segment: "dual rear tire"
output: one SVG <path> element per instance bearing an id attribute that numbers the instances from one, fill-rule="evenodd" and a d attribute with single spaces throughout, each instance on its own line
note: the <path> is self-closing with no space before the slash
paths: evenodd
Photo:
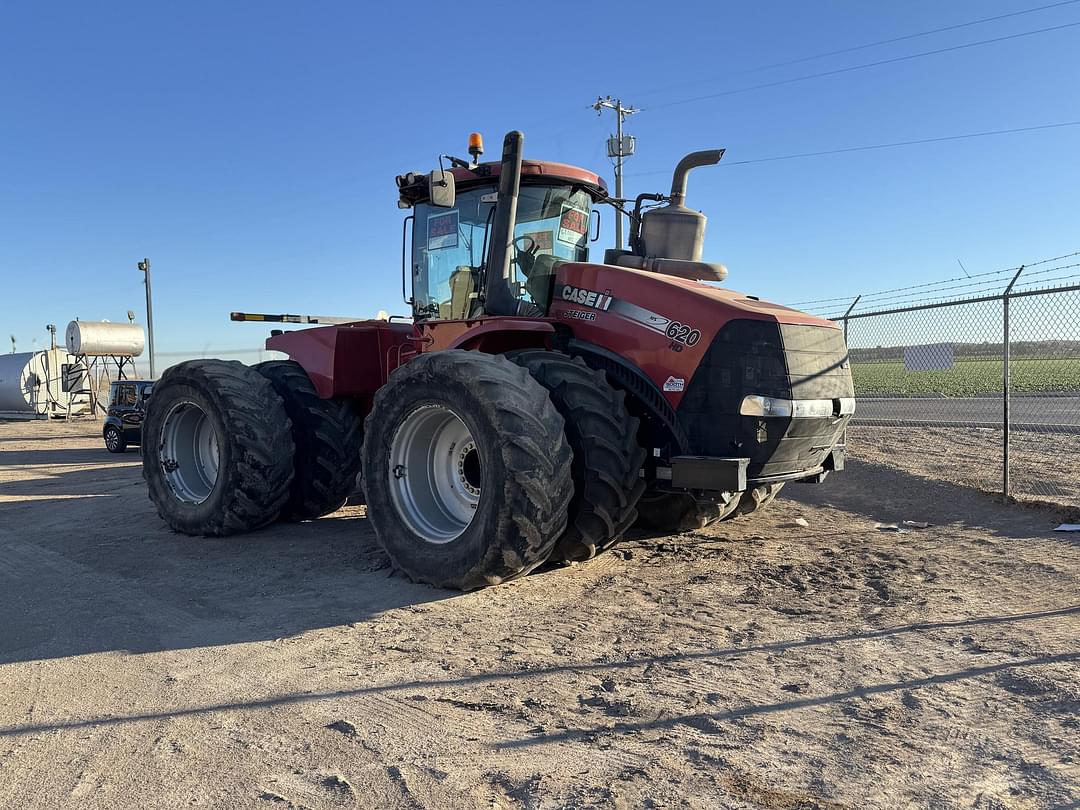
<path id="1" fill-rule="evenodd" d="M 272 361 L 253 368 L 235 361 L 199 360 L 182 363 L 168 369 L 156 384 L 143 425 L 143 473 L 150 497 L 162 518 L 175 530 L 190 535 L 219 536 L 255 530 L 278 519 L 295 520 L 312 519 L 339 509 L 352 489 L 359 466 L 362 422 L 349 401 L 320 399 L 303 369 L 292 361 Z"/>
<path id="2" fill-rule="evenodd" d="M 526 370 L 503 357 L 462 350 L 448 350 L 421 355 L 395 370 L 378 392 L 365 423 L 363 478 L 368 514 L 379 541 L 397 568 L 416 581 L 466 590 L 499 583 L 522 576 L 546 561 L 565 530 L 574 486 L 571 474 L 572 452 L 564 434 L 564 421 L 539 383 Z"/>
<path id="3" fill-rule="evenodd" d="M 635 505 L 645 485 L 639 475 L 646 452 L 636 443 L 638 421 L 626 412 L 623 393 L 611 388 L 602 373 L 588 368 L 582 361 L 549 351 L 529 350 L 506 357 L 452 349 L 421 356 L 395 371 L 378 393 L 366 422 L 363 477 L 370 518 L 380 542 L 398 568 L 415 580 L 446 587 L 468 589 L 504 582 L 524 575 L 546 561 L 575 561 L 588 559 L 617 541 L 636 518 Z"/>
<path id="4" fill-rule="evenodd" d="M 555 561 L 585 561 L 615 544 L 637 518 L 637 504 L 646 486 L 640 474 L 647 452 L 638 443 L 639 420 L 627 411 L 624 393 L 608 384 L 605 373 L 588 367 L 582 359 L 544 350 L 526 350 L 511 355 L 512 360 L 526 369 L 546 389 L 553 404 L 564 420 L 567 439 L 573 452 L 571 472 L 574 483 L 574 494 L 569 507 L 569 522 L 566 530 L 557 542 L 551 558 Z"/>
<path id="5" fill-rule="evenodd" d="M 235 361 L 200 360 L 181 363 L 168 369 L 157 383 L 148 405 L 143 428 L 143 474 L 150 498 L 163 520 L 175 530 L 190 535 L 219 536 L 254 530 L 275 520 L 289 500 L 293 478 L 294 444 L 290 422 L 281 399 L 268 381 L 254 369 Z"/>
<path id="6" fill-rule="evenodd" d="M 293 459 L 294 475 L 289 497 L 280 514 L 281 519 L 295 521 L 314 519 L 338 510 L 355 488 L 356 477 L 360 469 L 360 455 L 363 438 L 363 421 L 352 400 L 344 398 L 321 399 L 302 366 L 293 361 L 266 361 L 254 367 L 271 385 L 280 398 L 291 423 L 291 432 L 295 449 Z"/>

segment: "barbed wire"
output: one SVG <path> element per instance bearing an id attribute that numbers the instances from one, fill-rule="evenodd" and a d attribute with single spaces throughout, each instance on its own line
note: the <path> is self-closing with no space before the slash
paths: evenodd
<path id="1" fill-rule="evenodd" d="M 866 311 L 867 304 L 877 307 L 894 307 L 934 303 L 954 298 L 961 299 L 974 298 L 1004 292 L 1003 286 L 1006 274 L 1018 272 L 1022 266 L 1018 266 L 932 282 L 896 288 L 860 295 L 857 302 L 855 296 L 848 296 L 799 302 L 791 306 L 804 307 L 816 312 L 828 311 L 830 319 L 835 314 L 841 317 L 847 313 L 847 308 L 837 310 L 838 304 L 855 302 L 861 305 L 859 311 Z M 1026 275 L 1022 277 L 1019 283 L 1024 288 L 1039 283 L 1048 283 L 1050 279 L 1029 280 L 1031 276 L 1043 275 L 1073 268 L 1080 264 L 1058 265 L 1028 272 L 1028 268 L 1035 267 L 1080 255 L 1080 251 L 1037 260 L 1023 265 Z M 953 293 L 962 289 L 963 293 L 942 296 L 937 294 L 947 292 Z M 963 283 L 950 284 L 958 281 Z"/>
<path id="2" fill-rule="evenodd" d="M 891 293 L 902 292 L 941 285 L 956 281 L 962 281 L 966 277 L 953 278 L 896 288 L 865 294 L 860 297 L 866 300 L 873 299 Z M 848 295 L 834 298 L 818 299 L 793 303 L 792 306 L 806 306 L 814 304 L 838 302 L 844 301 L 849 302 L 853 301 L 856 296 Z M 1007 268 L 970 275 L 966 278 L 977 278 L 983 276 L 999 275 L 1019 270 L 1019 266 L 1011 268 Z"/>
<path id="3" fill-rule="evenodd" d="M 1074 282 L 1075 279 L 1080 279 L 1080 272 L 1067 275 L 1046 279 L 1041 279 L 1037 281 L 1024 284 L 1019 282 L 1013 291 L 1028 291 L 1032 288 L 1037 289 L 1042 289 L 1047 288 L 1047 285 L 1060 286 L 1065 286 L 1065 282 Z M 1080 264 L 1074 264 L 1055 269 L 1060 270 L 1080 267 Z"/>
<path id="4" fill-rule="evenodd" d="M 1042 259 L 1010 267 L 946 279 L 884 290 L 865 294 L 860 297 L 865 301 L 878 298 L 887 294 L 934 287 L 957 281 L 963 281 L 982 277 L 995 276 L 1018 271 L 1022 265 L 1027 275 L 1034 275 L 1045 271 L 1037 271 L 1033 273 L 1027 273 L 1028 268 L 1039 266 L 1044 264 L 1078 256 L 1080 256 L 1080 251 Z M 856 296 L 852 295 L 795 302 L 790 306 L 808 306 L 814 304 L 841 302 L 852 302 Z"/>
<path id="5" fill-rule="evenodd" d="M 1005 289 L 984 287 L 983 288 L 959 295 L 927 296 L 902 300 L 879 299 L 874 305 L 886 304 L 883 309 L 888 310 L 954 303 L 961 304 L 967 302 L 1004 297 Z M 1030 293 L 1044 291 L 1051 292 L 1062 287 L 1074 286 L 1080 283 L 1080 273 L 1069 274 L 1025 281 L 1022 276 L 1012 291 L 1014 295 L 1019 292 Z M 1080 268 L 1080 262 L 1064 265 L 1060 265 L 1031 273 L 1035 275 L 1053 273 Z M 848 310 L 834 310 L 828 308 L 828 313 L 820 316 L 830 320 L 841 320 L 849 314 Z M 873 314 L 874 310 L 861 310 L 857 313 L 861 316 Z M 950 288 L 943 288 L 931 292 L 941 292 Z"/>

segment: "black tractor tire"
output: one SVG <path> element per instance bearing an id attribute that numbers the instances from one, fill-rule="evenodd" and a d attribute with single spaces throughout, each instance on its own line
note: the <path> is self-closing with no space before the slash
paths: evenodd
<path id="1" fill-rule="evenodd" d="M 734 494 L 726 503 L 719 500 L 699 500 L 687 494 L 665 492 L 645 493 L 638 504 L 639 518 L 635 527 L 650 531 L 684 532 L 699 529 L 717 521 L 747 516 L 767 506 L 781 490 L 783 483 L 756 486 L 743 492 Z"/>
<path id="2" fill-rule="evenodd" d="M 638 502 L 638 519 L 634 527 L 651 532 L 677 533 L 696 530 L 729 516 L 738 507 L 740 500 L 737 492 L 726 503 L 719 500 L 699 500 L 688 494 L 659 491 L 645 493 Z"/>
<path id="3" fill-rule="evenodd" d="M 762 509 L 772 502 L 783 487 L 784 482 L 757 486 L 744 492 L 735 511 L 735 516 L 746 516 L 754 513 Z"/>
<path id="4" fill-rule="evenodd" d="M 370 518 L 378 540 L 397 568 L 415 581 L 464 590 L 497 584 L 523 576 L 546 561 L 567 526 L 568 509 L 574 491 L 571 470 L 573 455 L 564 435 L 564 421 L 541 385 L 522 367 L 501 356 L 461 350 L 445 350 L 421 355 L 395 370 L 376 395 L 365 425 L 362 479 Z M 455 536 L 433 539 L 412 528 L 418 521 L 403 517 L 394 498 L 406 503 L 403 488 L 422 485 L 408 480 L 408 465 L 394 464 L 392 452 L 406 445 L 410 428 L 430 409 L 437 419 L 457 419 L 469 433 L 480 463 L 476 475 L 479 495 L 469 519 Z M 431 476 L 418 460 L 419 475 Z M 451 445 L 449 452 L 461 452 L 465 446 Z M 415 447 L 428 447 L 418 439 Z"/>
<path id="5" fill-rule="evenodd" d="M 646 485 L 640 473 L 647 452 L 637 442 L 639 420 L 627 412 L 624 393 L 612 387 L 603 372 L 589 368 L 583 360 L 555 352 L 536 349 L 517 352 L 509 356 L 514 362 L 525 367 L 545 389 L 565 422 L 565 434 L 574 456 L 571 468 L 575 493 L 570 503 L 568 527 L 558 540 L 551 556 L 552 561 L 584 561 L 615 544 L 637 518 L 636 505 Z"/>
<path id="6" fill-rule="evenodd" d="M 275 391 L 281 398 L 292 425 L 294 475 L 288 500 L 279 519 L 293 521 L 311 520 L 336 511 L 343 506 L 356 485 L 356 477 L 360 469 L 363 431 L 363 419 L 352 400 L 343 398 L 321 399 L 302 365 L 291 360 L 275 361 L 259 363 L 254 368 L 270 382 Z"/>
<path id="7" fill-rule="evenodd" d="M 127 448 L 127 443 L 121 430 L 113 425 L 105 426 L 103 433 L 103 437 L 106 448 L 109 452 L 121 454 L 126 452 Z"/>
<path id="8" fill-rule="evenodd" d="M 143 430 L 143 472 L 150 498 L 163 520 L 176 531 L 189 535 L 222 536 L 254 530 L 273 522 L 288 501 L 293 474 L 293 446 L 291 424 L 282 401 L 267 379 L 254 369 L 236 361 L 198 360 L 183 362 L 166 370 L 154 387 L 153 397 L 148 401 Z M 176 470 L 176 459 L 162 459 L 164 447 L 162 429 L 167 420 L 189 408 L 202 412 L 213 431 L 217 450 L 216 476 L 208 493 L 202 500 L 182 499 L 168 477 Z"/>

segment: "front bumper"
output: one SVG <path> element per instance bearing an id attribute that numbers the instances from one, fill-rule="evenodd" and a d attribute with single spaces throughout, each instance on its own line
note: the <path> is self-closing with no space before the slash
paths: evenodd
<path id="1" fill-rule="evenodd" d="M 750 458 L 730 458 L 703 456 L 677 456 L 671 459 L 671 467 L 657 469 L 657 478 L 661 480 L 668 479 L 671 489 L 701 492 L 742 492 L 755 486 L 792 481 L 804 481 L 808 483 L 821 483 L 830 472 L 844 470 L 846 446 L 841 444 L 833 447 L 820 464 L 812 468 L 777 475 L 748 477 Z"/>

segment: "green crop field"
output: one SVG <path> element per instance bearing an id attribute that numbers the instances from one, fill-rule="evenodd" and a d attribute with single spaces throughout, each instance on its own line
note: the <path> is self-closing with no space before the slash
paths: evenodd
<path id="1" fill-rule="evenodd" d="M 961 397 L 1002 392 L 1003 363 L 999 360 L 958 360 L 950 371 L 906 372 L 903 362 L 856 362 L 851 365 L 856 395 L 902 396 L 913 395 L 940 395 Z M 1047 359 L 1013 359 L 1010 364 L 1011 389 L 1017 393 L 1080 392 L 1080 357 Z"/>

